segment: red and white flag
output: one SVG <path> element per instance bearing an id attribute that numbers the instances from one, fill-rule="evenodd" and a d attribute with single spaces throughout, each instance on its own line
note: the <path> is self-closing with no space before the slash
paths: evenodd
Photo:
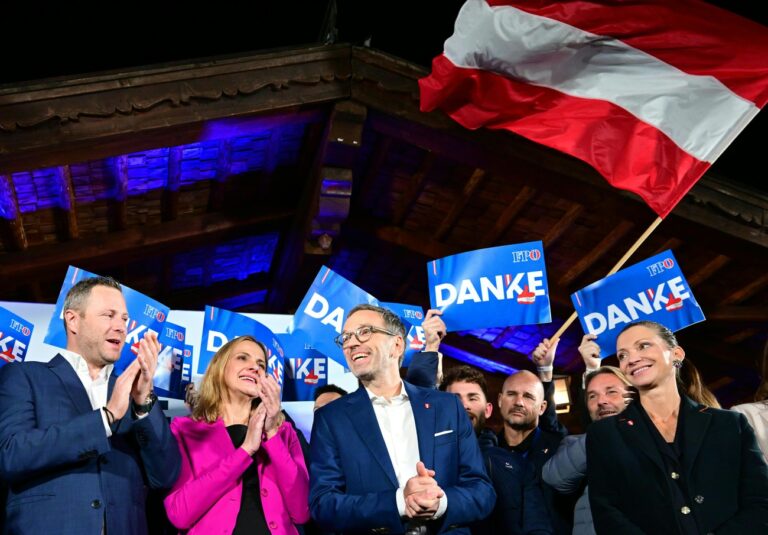
<path id="1" fill-rule="evenodd" d="M 637 193 L 660 217 L 665 217 L 768 100 L 768 28 L 698 0 L 586 1 L 537 1 L 467 0 L 457 18 L 454 34 L 446 41 L 443 54 L 434 59 L 432 73 L 420 81 L 422 111 L 440 109 L 467 128 L 505 129 L 584 160 L 601 173 L 613 186 Z"/>

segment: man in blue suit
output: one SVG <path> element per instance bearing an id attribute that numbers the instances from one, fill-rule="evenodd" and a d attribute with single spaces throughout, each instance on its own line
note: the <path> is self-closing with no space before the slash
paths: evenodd
<path id="1" fill-rule="evenodd" d="M 111 373 L 125 342 L 127 311 L 120 285 L 111 278 L 96 277 L 79 282 L 69 291 L 64 304 L 64 320 L 67 336 L 67 349 L 48 362 L 11 363 L 0 370 L 0 478 L 8 483 L 5 534 L 37 534 L 41 533 L 131 535 L 148 533 L 145 500 L 148 488 L 170 487 L 178 475 L 180 459 L 177 447 L 151 387 L 160 347 L 156 335 L 145 336 L 139 345 L 137 357 L 116 380 Z"/>
<path id="2" fill-rule="evenodd" d="M 337 342 L 342 347 L 349 367 L 363 386 L 358 390 L 331 403 L 316 412 L 311 438 L 311 474 L 310 507 L 313 517 L 322 529 L 343 533 L 442 533 L 453 529 L 455 534 L 470 533 L 464 526 L 488 515 L 495 504 L 495 492 L 484 470 L 480 451 L 469 420 L 456 396 L 432 389 L 423 389 L 402 381 L 398 371 L 404 351 L 405 330 L 398 316 L 386 309 L 370 305 L 360 305 L 351 310 Z"/>

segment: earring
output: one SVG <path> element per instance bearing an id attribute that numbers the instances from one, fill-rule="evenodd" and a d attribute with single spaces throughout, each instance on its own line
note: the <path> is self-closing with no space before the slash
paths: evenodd
<path id="1" fill-rule="evenodd" d="M 673 366 L 678 369 L 680 369 L 682 366 L 682 360 L 678 359 L 674 359 L 672 362 Z"/>

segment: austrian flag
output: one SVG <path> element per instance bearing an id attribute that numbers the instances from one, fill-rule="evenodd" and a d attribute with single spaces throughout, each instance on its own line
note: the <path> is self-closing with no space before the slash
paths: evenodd
<path id="1" fill-rule="evenodd" d="M 422 112 L 440 109 L 467 128 L 505 129 L 583 160 L 600 172 L 613 186 L 637 193 L 660 217 L 665 217 L 715 160 L 768 101 L 768 28 L 698 0 L 579 1 L 539 1 L 467 0 L 457 18 L 454 34 L 446 41 L 443 55 L 434 59 L 432 73 L 420 81 Z"/>

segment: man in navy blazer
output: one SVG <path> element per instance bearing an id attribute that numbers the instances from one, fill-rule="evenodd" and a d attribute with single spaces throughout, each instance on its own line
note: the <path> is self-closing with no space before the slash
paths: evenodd
<path id="1" fill-rule="evenodd" d="M 363 385 L 358 390 L 331 403 L 316 412 L 312 433 L 310 507 L 312 516 L 322 529 L 343 533 L 441 533 L 451 530 L 458 534 L 470 532 L 465 526 L 488 515 L 495 504 L 495 492 L 484 470 L 480 451 L 469 420 L 457 397 L 440 391 L 413 386 L 399 378 L 399 369 L 404 350 L 405 329 L 398 316 L 386 309 L 370 305 L 361 305 L 351 310 L 337 342 L 342 346 L 348 366 Z"/>
<path id="2" fill-rule="evenodd" d="M 170 487 L 177 477 L 180 465 L 178 449 L 151 388 L 160 347 L 156 335 L 145 336 L 139 345 L 137 357 L 116 380 L 111 373 L 125 342 L 127 311 L 120 285 L 113 279 L 98 277 L 77 283 L 67 295 L 64 307 L 64 321 L 67 334 L 67 349 L 48 362 L 10 363 L 0 370 L 0 476 L 9 485 L 4 532 L 8 534 L 37 534 L 41 533 L 111 535 L 145 534 L 148 530 L 145 509 L 147 489 Z"/>

